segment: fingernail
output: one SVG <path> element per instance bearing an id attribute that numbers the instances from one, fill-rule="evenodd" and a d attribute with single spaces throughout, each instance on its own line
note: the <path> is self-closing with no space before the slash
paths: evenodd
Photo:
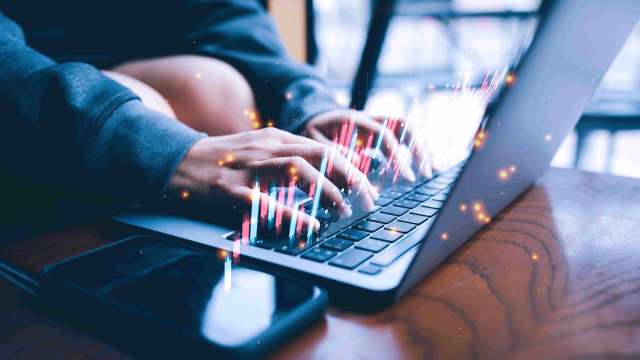
<path id="1" fill-rule="evenodd" d="M 374 201 L 367 201 L 366 206 L 366 211 L 368 212 L 372 212 L 374 210 L 375 206 L 375 205 Z"/>
<path id="2" fill-rule="evenodd" d="M 352 214 L 353 213 L 351 208 L 348 205 L 344 204 L 340 207 L 340 209 L 341 217 L 346 218 L 350 217 Z"/>
<path id="3" fill-rule="evenodd" d="M 379 198 L 379 193 L 377 189 L 375 187 L 371 186 L 370 187 L 370 193 L 374 201 L 377 201 Z"/>
<path id="4" fill-rule="evenodd" d="M 410 168 L 406 167 L 404 171 L 405 176 L 407 180 L 411 182 L 415 182 L 416 180 L 416 176 L 414 172 Z"/>

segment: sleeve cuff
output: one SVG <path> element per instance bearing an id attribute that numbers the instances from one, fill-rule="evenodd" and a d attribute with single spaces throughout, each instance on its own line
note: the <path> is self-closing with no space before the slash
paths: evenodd
<path id="1" fill-rule="evenodd" d="M 147 108 L 138 100 L 131 100 L 118 107 L 107 120 L 97 136 L 91 150 L 87 151 L 85 160 L 92 174 L 99 176 L 98 183 L 103 183 L 106 189 L 112 189 L 120 196 L 133 200 L 147 200 L 158 198 L 163 195 L 174 171 L 193 144 L 206 136 L 171 118 Z"/>
<path id="2" fill-rule="evenodd" d="M 281 114 L 279 127 L 284 130 L 297 134 L 301 132 L 309 120 L 317 115 L 324 112 L 341 108 L 335 101 L 328 88 L 322 83 L 314 79 L 306 79 L 296 82 L 287 88 L 285 95 L 285 103 Z"/>

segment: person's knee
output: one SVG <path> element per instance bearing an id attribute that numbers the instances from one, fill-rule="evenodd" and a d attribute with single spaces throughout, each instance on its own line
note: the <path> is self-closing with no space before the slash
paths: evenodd
<path id="1" fill-rule="evenodd" d="M 185 67 L 191 70 L 182 81 L 183 91 L 185 104 L 191 104 L 196 111 L 203 121 L 214 122 L 214 126 L 218 128 L 217 132 L 229 133 L 250 130 L 255 119 L 255 106 L 254 95 L 250 86 L 246 80 L 235 68 L 224 62 L 214 59 L 190 56 L 184 57 Z"/>
<path id="2" fill-rule="evenodd" d="M 175 119 L 176 116 L 172 108 L 166 99 L 157 91 L 150 86 L 142 82 L 135 78 L 120 73 L 109 71 L 102 71 L 106 76 L 126 87 L 139 97 L 143 104 L 147 107 L 151 109 L 162 113 Z"/>
<path id="3" fill-rule="evenodd" d="M 161 92 L 171 105 L 179 119 L 198 130 L 206 132 L 211 135 L 219 135 L 246 131 L 252 129 L 256 120 L 254 96 L 250 86 L 246 80 L 235 68 L 219 60 L 198 56 L 176 56 L 167 58 L 130 63 L 117 68 L 117 70 L 131 75 L 145 82 Z"/>

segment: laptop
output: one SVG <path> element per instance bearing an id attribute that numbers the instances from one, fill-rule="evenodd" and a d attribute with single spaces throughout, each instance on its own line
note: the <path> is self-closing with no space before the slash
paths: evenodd
<path id="1" fill-rule="evenodd" d="M 333 303 L 357 310 L 376 310 L 394 302 L 441 263 L 526 189 L 544 172 L 564 138 L 572 131 L 600 81 L 640 19 L 640 0 L 563 0 L 542 2 L 540 18 L 530 44 L 514 68 L 498 71 L 485 81 L 481 90 L 453 92 L 441 102 L 454 102 L 465 96 L 487 99 L 443 114 L 424 114 L 430 119 L 424 123 L 434 145 L 430 150 L 434 158 L 445 169 L 430 179 L 423 179 L 411 184 L 392 184 L 380 189 L 381 196 L 374 212 L 356 211 L 351 218 L 338 221 L 319 210 L 318 215 L 324 229 L 314 240 L 300 244 L 274 240 L 267 234 L 258 235 L 258 239 L 249 243 L 239 243 L 240 230 L 199 218 L 145 208 L 117 215 L 115 220 L 143 229 L 230 252 L 239 252 L 243 258 L 257 261 L 276 272 L 282 272 L 320 284 L 328 289 Z M 426 107 L 432 109 L 441 105 L 437 101 Z M 473 106 L 481 108 L 479 113 L 471 111 Z"/>

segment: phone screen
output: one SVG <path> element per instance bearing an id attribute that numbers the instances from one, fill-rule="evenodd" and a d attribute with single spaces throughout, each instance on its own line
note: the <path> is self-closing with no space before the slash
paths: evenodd
<path id="1" fill-rule="evenodd" d="M 70 284 L 88 291 L 111 302 L 125 306 L 142 314 L 172 323 L 185 330 L 219 345 L 232 347 L 246 343 L 268 329 L 290 310 L 316 297 L 318 292 L 316 288 L 296 281 L 255 270 L 236 264 L 225 254 L 209 253 L 150 236 L 143 236 L 130 239 L 50 268 L 47 273 Z"/>

